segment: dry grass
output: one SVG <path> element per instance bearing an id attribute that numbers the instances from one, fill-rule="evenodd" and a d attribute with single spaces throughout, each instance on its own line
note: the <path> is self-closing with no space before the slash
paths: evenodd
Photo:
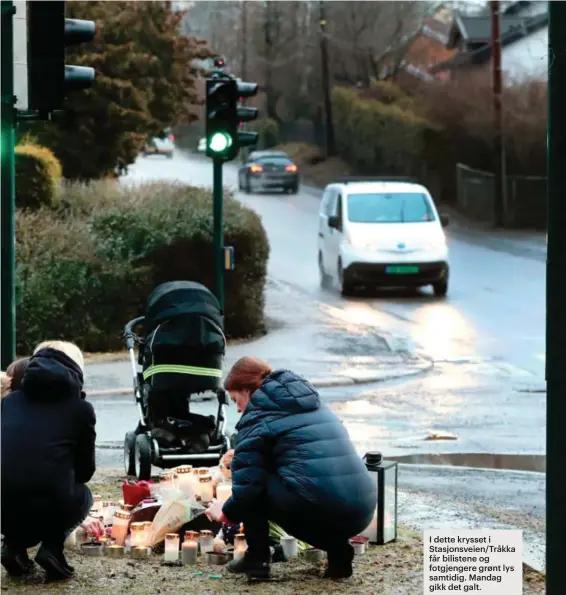
<path id="1" fill-rule="evenodd" d="M 45 585 L 39 571 L 24 580 L 13 580 L 3 576 L 2 588 L 18 595 L 59 594 L 107 594 L 150 595 L 180 593 L 188 595 L 244 595 L 332 595 L 416 595 L 422 592 L 422 579 L 423 559 L 422 540 L 415 534 L 402 529 L 397 542 L 383 547 L 371 547 L 367 553 L 356 558 L 354 578 L 343 581 L 329 581 L 321 578 L 324 563 L 315 566 L 298 559 L 273 566 L 274 582 L 249 584 L 245 578 L 229 575 L 220 567 L 207 567 L 201 559 L 197 567 L 165 567 L 161 565 L 161 556 L 155 555 L 148 561 L 118 560 L 86 557 L 74 550 L 68 553 L 69 563 L 76 567 L 76 578 L 66 583 Z M 105 470 L 97 474 L 91 485 L 92 491 L 113 500 L 120 495 L 123 478 L 117 470 Z M 544 576 L 525 568 L 523 595 L 542 595 L 544 591 Z M 202 572 L 200 576 L 192 576 L 196 572 Z M 210 576 L 221 575 L 217 580 Z"/>

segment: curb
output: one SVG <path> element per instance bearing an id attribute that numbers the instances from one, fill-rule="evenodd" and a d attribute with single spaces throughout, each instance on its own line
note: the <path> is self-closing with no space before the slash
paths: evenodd
<path id="1" fill-rule="evenodd" d="M 316 388 L 330 388 L 360 386 L 408 378 L 429 372 L 434 366 L 434 362 L 427 360 L 426 365 L 416 366 L 412 369 L 399 373 L 386 373 L 372 376 L 361 379 L 356 379 L 351 377 L 339 376 L 331 376 L 315 379 L 310 383 Z M 133 387 L 131 388 L 118 388 L 94 390 L 87 393 L 87 398 L 94 397 L 133 395 Z"/>

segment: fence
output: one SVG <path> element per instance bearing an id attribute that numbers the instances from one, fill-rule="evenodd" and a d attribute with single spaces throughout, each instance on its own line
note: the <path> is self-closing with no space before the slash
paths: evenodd
<path id="1" fill-rule="evenodd" d="M 504 208 L 504 223 L 506 228 L 519 228 L 546 229 L 547 208 L 546 193 L 547 181 L 546 177 L 524 176 L 507 176 L 506 193 Z M 473 169 L 462 164 L 457 164 L 456 168 L 457 188 L 457 206 L 461 213 L 477 221 L 489 224 L 495 224 L 495 175 L 491 173 Z"/>

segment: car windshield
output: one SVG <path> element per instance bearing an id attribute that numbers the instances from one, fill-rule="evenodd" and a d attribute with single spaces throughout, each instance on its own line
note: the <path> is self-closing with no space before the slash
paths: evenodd
<path id="1" fill-rule="evenodd" d="M 427 196 L 422 193 L 414 192 L 407 193 L 375 193 L 349 194 L 347 200 L 349 221 L 358 223 L 410 223 L 435 221 L 435 216 Z"/>

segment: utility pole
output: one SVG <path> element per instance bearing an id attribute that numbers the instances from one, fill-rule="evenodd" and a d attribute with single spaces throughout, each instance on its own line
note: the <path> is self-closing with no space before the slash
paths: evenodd
<path id="1" fill-rule="evenodd" d="M 1 281 L 0 301 L 1 305 L 1 347 L 0 351 L 1 367 L 5 370 L 10 363 L 15 360 L 15 217 L 15 138 L 16 112 L 14 90 L 13 22 L 15 11 L 14 2 L 2 0 L 1 5 L 1 125 L 1 267 L 0 275 Z"/>
<path id="2" fill-rule="evenodd" d="M 548 173 L 548 207 L 547 224 L 548 230 L 546 300 L 546 382 L 547 386 L 546 445 L 546 595 L 561 595 L 566 592 L 566 578 L 564 574 L 564 536 L 566 532 L 566 495 L 563 484 L 564 462 L 566 455 L 566 433 L 563 428 L 566 417 L 566 368 L 564 364 L 564 336 L 566 332 L 566 274 L 566 204 L 564 200 L 564 189 L 566 185 L 566 118 L 564 112 L 566 101 L 566 41 L 563 28 L 566 18 L 566 2 L 549 1 L 549 41 L 547 159 Z"/>
<path id="3" fill-rule="evenodd" d="M 247 0 L 241 0 L 241 69 L 240 76 L 242 80 L 246 80 L 247 74 L 247 19 Z"/>
<path id="4" fill-rule="evenodd" d="M 505 223 L 506 199 L 506 181 L 503 124 L 502 97 L 501 39 L 500 14 L 500 2 L 496 0 L 489 1 L 491 17 L 492 76 L 493 111 L 494 117 L 494 151 L 496 166 L 495 171 L 494 220 L 496 227 L 502 227 Z"/>
<path id="5" fill-rule="evenodd" d="M 326 30 L 327 20 L 326 22 L 325 2 L 321 0 L 319 4 L 320 43 L 320 48 L 322 64 L 322 71 L 321 69 L 325 112 L 326 148 L 326 157 L 333 156 L 335 152 L 334 133 L 332 111 L 332 105 L 329 75 L 328 52 Z"/>

